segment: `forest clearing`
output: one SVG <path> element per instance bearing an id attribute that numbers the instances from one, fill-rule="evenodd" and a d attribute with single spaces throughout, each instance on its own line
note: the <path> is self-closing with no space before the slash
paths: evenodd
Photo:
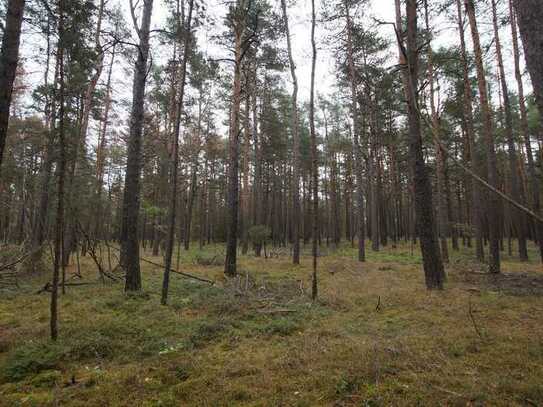
<path id="1" fill-rule="evenodd" d="M 543 43 L 543 0 L 0 0 L 0 395 L 0 406 L 424 406 L 428 405 L 505 406 L 543 406 Z"/>
<path id="2" fill-rule="evenodd" d="M 116 283 L 102 284 L 88 259 L 82 262 L 83 279 L 69 279 L 97 284 L 70 288 L 61 298 L 61 339 L 56 343 L 48 342 L 48 294 L 35 294 L 44 286 L 44 279 L 24 284 L 20 292 L 0 301 L 1 352 L 0 364 L 3 377 L 0 392 L 1 405 L 118 405 L 122 406 L 237 405 L 294 405 L 301 406 L 334 405 L 540 405 L 543 401 L 543 315 L 542 310 L 543 278 L 538 262 L 524 263 L 505 257 L 502 276 L 490 276 L 469 260 L 473 254 L 466 249 L 451 258 L 446 292 L 427 292 L 420 271 L 421 257 L 410 253 L 409 245 L 370 254 L 364 266 L 355 261 L 356 251 L 347 246 L 325 254 L 321 258 L 320 300 L 313 304 L 308 295 L 311 274 L 310 257 L 304 255 L 300 266 L 293 266 L 286 255 L 267 259 L 241 256 L 239 282 L 224 279 L 221 265 L 198 265 L 201 256 L 212 260 L 219 248 L 206 248 L 204 256 L 195 250 L 183 254 L 184 271 L 216 281 L 215 286 L 172 275 L 170 306 L 160 307 L 161 268 L 142 264 L 144 293 L 126 298 Z"/>

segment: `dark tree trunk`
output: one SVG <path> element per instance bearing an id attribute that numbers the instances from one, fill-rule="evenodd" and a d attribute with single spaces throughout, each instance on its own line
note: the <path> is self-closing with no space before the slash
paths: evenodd
<path id="1" fill-rule="evenodd" d="M 6 141 L 13 87 L 18 63 L 21 29 L 25 4 L 25 0 L 8 0 L 6 17 L 0 57 L 0 175 L 3 155 Z"/>
<path id="2" fill-rule="evenodd" d="M 293 163 L 292 186 L 292 230 L 293 252 L 293 264 L 299 264 L 300 260 L 300 199 L 299 195 L 300 173 L 301 162 L 300 157 L 300 145 L 298 111 L 297 103 L 298 89 L 298 83 L 296 73 L 296 66 L 293 58 L 287 11 L 286 0 L 281 0 L 281 2 L 286 33 L 290 68 L 293 85 L 292 102 L 292 114 L 291 123 L 293 142 Z"/>
<path id="3" fill-rule="evenodd" d="M 475 133 L 473 117 L 473 103 L 472 90 L 470 85 L 469 70 L 465 41 L 464 24 L 461 1 L 457 0 L 458 24 L 461 46 L 460 50 L 462 63 L 464 88 L 463 91 L 463 98 L 465 129 L 469 153 L 471 170 L 477 174 L 480 170 L 481 165 L 479 161 L 478 154 L 475 148 Z M 484 261 L 483 228 L 483 216 L 481 206 L 481 200 L 482 196 L 480 186 L 475 180 L 471 179 L 470 189 L 471 193 L 472 209 L 472 221 L 475 233 L 476 249 L 476 258 L 480 261 Z"/>
<path id="4" fill-rule="evenodd" d="M 184 39 L 183 59 L 181 72 L 179 98 L 177 102 L 173 139 L 173 144 L 172 159 L 170 168 L 171 186 L 170 206 L 168 216 L 168 230 L 166 240 L 166 247 L 164 259 L 164 272 L 162 288 L 161 302 L 164 306 L 167 302 L 169 286 L 169 278 L 171 267 L 173 250 L 175 239 L 175 230 L 177 210 L 179 159 L 179 142 L 180 128 L 183 110 L 187 65 L 190 53 L 191 29 L 193 6 L 194 0 L 189 0 L 189 10 L 185 29 L 183 33 Z M 194 184 L 191 187 L 191 209 L 194 195 Z M 190 238 L 190 227 L 187 228 L 189 240 Z M 190 225 L 190 217 L 187 224 Z M 187 239 L 184 244 L 187 245 Z M 186 22 L 182 21 L 183 25 Z"/>
<path id="5" fill-rule="evenodd" d="M 242 53 L 242 29 L 238 27 L 235 31 L 235 61 L 233 91 L 233 104 L 230 118 L 229 145 L 228 187 L 227 192 L 227 238 L 225 268 L 224 273 L 229 276 L 235 276 L 237 273 L 237 250 L 238 228 L 239 188 L 238 171 L 239 173 L 239 118 L 241 99 L 241 75 Z"/>
<path id="6" fill-rule="evenodd" d="M 503 96 L 503 103 L 505 115 L 505 129 L 506 141 L 508 146 L 509 168 L 509 180 L 512 196 L 521 203 L 525 205 L 525 192 L 521 180 L 519 180 L 518 161 L 513 131 L 513 116 L 503 61 L 501 43 L 499 35 L 498 18 L 496 8 L 496 1 L 492 0 L 492 7 L 494 36 L 498 65 L 500 76 L 500 83 Z M 526 218 L 525 214 L 516 208 L 510 206 L 512 227 L 516 233 L 518 240 L 519 257 L 521 261 L 527 261 L 528 257 L 526 237 Z"/>
<path id="7" fill-rule="evenodd" d="M 543 23 L 543 3 L 539 0 L 514 0 L 517 13 L 519 29 L 523 44 L 527 68 L 532 81 L 534 93 L 539 110 L 542 122 L 543 122 Z"/>
<path id="8" fill-rule="evenodd" d="M 126 274 L 125 291 L 140 291 L 142 287 L 139 256 L 138 221 L 139 217 L 141 186 L 140 177 L 142 165 L 142 143 L 143 133 L 145 88 L 148 70 L 149 42 L 150 27 L 153 4 L 153 0 L 144 0 L 144 4 L 141 27 L 138 29 L 139 39 L 138 53 L 135 68 L 133 84 L 133 95 L 127 151 L 127 160 L 123 201 L 120 243 L 121 252 L 120 263 Z"/>
<path id="9" fill-rule="evenodd" d="M 58 336 L 58 289 L 60 272 L 60 268 L 63 268 L 62 256 L 63 240 L 64 218 L 64 195 L 66 164 L 65 137 L 65 100 L 64 95 L 65 91 L 64 82 L 64 27 L 63 0 L 59 0 L 58 6 L 59 12 L 59 17 L 58 30 L 59 38 L 57 54 L 59 70 L 59 90 L 58 134 L 59 152 L 58 167 L 57 171 L 58 175 L 58 181 L 56 221 L 54 240 L 54 249 L 53 270 L 50 311 L 51 316 L 50 321 L 50 332 L 52 340 L 57 340 Z"/>
<path id="10" fill-rule="evenodd" d="M 184 247 L 185 250 L 189 250 L 190 245 L 191 233 L 192 222 L 194 203 L 196 197 L 197 185 L 197 172 L 196 165 L 197 164 L 193 163 L 191 171 L 191 178 L 189 192 L 188 200 L 186 210 L 186 222 L 185 226 Z"/>
<path id="11" fill-rule="evenodd" d="M 533 86 L 533 90 L 540 115 L 541 125 L 543 129 L 543 23 L 543 3 L 539 0 L 513 0 L 516 9 L 519 29 L 523 44 L 525 58 L 528 72 L 529 72 Z M 534 200 L 534 208 L 540 209 L 535 206 L 540 204 L 538 180 L 531 176 L 532 180 Z M 543 225 L 537 221 L 537 227 L 538 237 L 541 257 L 543 262 Z"/>
<path id="12" fill-rule="evenodd" d="M 520 130 L 522 138 L 524 142 L 528 164 L 528 172 L 530 180 L 532 199 L 532 206 L 536 214 L 541 214 L 540 191 L 539 181 L 536 172 L 529 131 L 528 122 L 528 116 L 524 92 L 524 88 L 520 66 L 520 53 L 518 41 L 517 24 L 516 14 L 513 9 L 513 0 L 509 0 L 510 11 L 513 49 L 515 72 L 518 90 L 520 113 Z M 541 260 L 543 263 L 543 224 L 535 220 L 535 237 L 539 246 Z M 540 43 L 540 51 L 543 44 L 543 34 Z M 543 14 L 539 17 L 543 18 Z"/>
<path id="13" fill-rule="evenodd" d="M 498 189 L 498 178 L 495 147 L 494 140 L 492 115 L 490 110 L 486 77 L 484 69 L 482 53 L 473 0 L 465 0 L 465 5 L 470 24 L 474 50 L 480 101 L 483 118 L 483 130 L 486 147 L 487 170 L 488 182 L 493 188 Z M 500 231 L 499 202 L 496 194 L 490 193 L 488 199 L 488 207 L 487 214 L 489 230 L 489 269 L 491 273 L 500 273 L 500 256 L 499 241 Z"/>
<path id="14" fill-rule="evenodd" d="M 438 233 L 440 240 L 442 262 L 449 263 L 448 243 L 447 239 L 449 232 L 449 222 L 447 206 L 446 181 L 446 154 L 436 141 L 436 165 L 437 187 L 437 195 Z M 434 133 L 436 140 L 441 140 L 441 133 L 440 120 L 435 103 L 435 88 L 433 58 L 433 52 L 431 44 L 429 44 L 427 53 L 428 77 L 430 92 L 430 100 L 432 133 Z M 427 0 L 424 1 L 426 29 L 430 33 L 429 15 Z"/>
<path id="15" fill-rule="evenodd" d="M 417 22 L 417 0 L 407 0 L 406 6 L 407 26 L 407 44 L 406 57 L 408 74 L 406 91 L 408 108 L 409 134 L 409 159 L 412 170 L 417 228 L 420 239 L 427 289 L 442 289 L 445 278 L 443 265 L 440 254 L 439 245 L 436 237 L 432 198 L 432 190 L 427 168 L 424 161 L 420 124 L 420 119 L 417 101 L 418 81 L 418 62 L 419 58 L 417 36 L 418 31 Z"/>
<path id="16" fill-rule="evenodd" d="M 315 36 L 316 17 L 315 6 L 315 0 L 312 0 L 312 27 L 311 32 L 312 54 L 312 60 L 311 83 L 310 91 L 309 114 L 311 146 L 312 177 L 313 183 L 312 187 L 313 203 L 313 231 L 312 254 L 313 258 L 312 265 L 312 291 L 311 295 L 314 302 L 317 298 L 318 294 L 317 271 L 318 239 L 319 228 L 318 199 L 318 180 L 319 176 L 316 133 L 315 126 L 315 115 L 314 98 L 315 76 L 317 52 Z"/>
<path id="17" fill-rule="evenodd" d="M 353 124 L 353 139 L 354 161 L 356 184 L 357 220 L 358 250 L 358 261 L 365 262 L 365 237 L 366 233 L 363 188 L 364 183 L 363 178 L 363 161 L 360 139 L 361 135 L 358 108 L 358 100 L 356 83 L 355 78 L 355 69 L 353 55 L 352 32 L 352 23 L 349 11 L 349 5 L 345 3 L 347 26 L 347 52 L 349 72 L 349 81 L 351 93 L 351 113 Z"/>

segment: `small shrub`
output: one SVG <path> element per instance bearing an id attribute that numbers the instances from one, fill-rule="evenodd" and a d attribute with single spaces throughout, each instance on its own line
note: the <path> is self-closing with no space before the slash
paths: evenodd
<path id="1" fill-rule="evenodd" d="M 224 332 L 228 330 L 230 326 L 226 322 L 218 320 L 220 321 L 207 321 L 201 322 L 197 324 L 189 338 L 190 343 L 194 346 L 197 347 L 204 345 L 204 344 L 220 337 Z"/>
<path id="2" fill-rule="evenodd" d="M 343 376 L 337 382 L 335 387 L 335 391 L 338 396 L 344 396 L 352 394 L 358 390 L 359 384 L 357 378 L 347 377 Z"/>
<path id="3" fill-rule="evenodd" d="M 269 335 L 288 336 L 294 333 L 299 327 L 298 323 L 292 320 L 285 318 L 281 318 L 277 319 L 274 319 L 265 325 L 259 328 L 259 332 Z"/>
<path id="4" fill-rule="evenodd" d="M 111 338 L 99 332 L 89 332 L 83 336 L 75 338 L 70 347 L 69 353 L 68 355 L 71 360 L 79 361 L 94 358 L 104 359 L 114 355 L 116 348 L 115 344 Z"/>
<path id="5" fill-rule="evenodd" d="M 251 242 L 255 245 L 262 245 L 266 243 L 270 240 L 271 236 L 271 229 L 264 225 L 256 225 L 249 228 L 248 233 L 249 238 Z"/>
<path id="6" fill-rule="evenodd" d="M 182 382 L 188 380 L 190 376 L 190 369 L 188 366 L 182 365 L 181 366 L 177 366 L 174 370 L 175 377 L 180 381 Z"/>
<path id="7" fill-rule="evenodd" d="M 58 366 L 63 354 L 61 348 L 56 344 L 32 342 L 27 342 L 15 350 L 7 359 L 2 369 L 2 379 L 6 381 L 19 381 L 31 375 L 37 374 L 43 371 L 54 369 Z"/>
<path id="8" fill-rule="evenodd" d="M 48 370 L 40 373 L 32 378 L 30 382 L 34 387 L 51 388 L 55 387 L 60 381 L 62 376 L 60 371 L 55 370 Z"/>
<path id="9" fill-rule="evenodd" d="M 224 264 L 225 258 L 223 255 L 203 252 L 198 252 L 194 257 L 194 263 L 198 265 L 207 267 L 216 266 L 220 266 Z"/>

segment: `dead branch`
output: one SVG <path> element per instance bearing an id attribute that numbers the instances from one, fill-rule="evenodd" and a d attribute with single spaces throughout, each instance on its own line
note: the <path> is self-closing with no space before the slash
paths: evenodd
<path id="1" fill-rule="evenodd" d="M 418 115 L 431 130 L 432 137 L 440 150 L 444 152 L 453 162 L 455 164 L 464 171 L 471 177 L 487 189 L 523 212 L 524 212 L 539 222 L 543 224 L 543 218 L 525 206 L 518 202 L 490 184 L 466 166 L 459 161 L 453 156 L 447 153 L 448 151 L 443 144 L 439 136 L 421 110 L 417 102 L 417 107 L 416 107 Z M 397 41 L 404 58 L 406 55 L 406 51 L 401 40 L 401 38 L 395 24 L 391 23 L 386 23 L 393 25 L 395 32 Z M 416 96 L 415 99 L 417 101 Z"/>
<path id="2" fill-rule="evenodd" d="M 471 296 L 470 295 L 468 304 L 469 304 L 468 312 L 474 328 L 480 339 L 484 339 L 483 338 L 482 334 L 475 320 L 473 313 L 471 300 Z"/>
<path id="3" fill-rule="evenodd" d="M 264 314 L 269 314 L 286 313 L 290 313 L 297 312 L 296 310 L 288 309 L 269 309 L 265 310 L 260 310 L 257 312 Z"/>
<path id="4" fill-rule="evenodd" d="M 99 284 L 96 282 L 75 282 L 71 283 L 66 283 L 63 285 L 68 286 L 79 286 L 94 285 Z M 36 292 L 36 294 L 40 294 L 44 292 L 51 292 L 52 287 L 52 283 L 51 282 L 47 282 L 41 289 Z"/>
<path id="5" fill-rule="evenodd" d="M 170 268 L 170 272 L 180 275 L 181 275 L 187 278 L 193 279 L 213 285 L 215 284 L 215 282 L 211 280 L 207 279 L 187 273 L 179 271 L 175 269 Z M 165 266 L 159 263 L 155 262 L 152 261 L 142 257 L 140 257 L 139 260 L 144 262 L 155 266 L 158 267 L 164 268 Z M 110 246 L 106 243 L 103 243 L 107 246 L 117 251 L 121 250 L 115 247 L 111 246 Z"/>

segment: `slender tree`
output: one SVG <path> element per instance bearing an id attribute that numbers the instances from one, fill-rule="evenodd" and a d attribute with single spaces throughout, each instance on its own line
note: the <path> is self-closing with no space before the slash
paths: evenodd
<path id="1" fill-rule="evenodd" d="M 299 193 L 301 160 L 300 159 L 300 141 L 299 130 L 298 107 L 297 97 L 298 95 L 298 81 L 296 73 L 296 67 L 293 56 L 287 9 L 286 0 L 281 0 L 282 12 L 285 25 L 289 63 L 291 73 L 293 89 L 292 94 L 292 108 L 291 127 L 293 142 L 293 160 L 292 183 L 292 233 L 293 249 L 292 256 L 294 264 L 299 264 L 300 260 L 300 202 Z"/>
<path id="2" fill-rule="evenodd" d="M 180 127 L 183 111 L 187 66 L 188 60 L 190 56 L 191 32 L 192 19 L 194 0 L 189 0 L 188 7 L 187 22 L 182 22 L 184 26 L 183 35 L 183 60 L 181 70 L 179 96 L 177 102 L 177 109 L 175 117 L 175 122 L 173 134 L 173 148 L 170 166 L 171 189 L 169 213 L 168 218 L 168 233 L 166 239 L 166 247 L 164 259 L 164 274 L 163 281 L 161 302 L 164 306 L 167 302 L 169 285 L 169 280 L 175 236 L 176 216 L 177 209 L 178 187 L 179 157 L 179 143 Z"/>
<path id="3" fill-rule="evenodd" d="M 249 31 L 248 22 L 254 6 L 251 0 L 236 0 L 236 4 L 231 6 L 228 16 L 228 22 L 233 32 L 234 40 L 234 70 L 232 100 L 230 111 L 229 141 L 228 145 L 229 153 L 229 162 L 227 180 L 227 236 L 225 266 L 224 273 L 228 276 L 235 276 L 237 272 L 237 251 L 238 229 L 239 189 L 239 165 L 240 111 L 242 96 L 242 66 L 246 51 L 251 45 L 252 34 L 247 35 Z"/>
<path id="4" fill-rule="evenodd" d="M 148 69 L 150 27 L 153 4 L 153 0 L 144 0 L 141 26 L 138 27 L 135 16 L 134 23 L 139 39 L 139 43 L 134 73 L 132 103 L 128 144 L 125 183 L 123 201 L 121 231 L 121 252 L 120 263 L 126 274 L 125 291 L 140 291 L 142 287 L 141 282 L 138 229 L 141 189 L 142 147 L 144 112 L 144 100 Z M 134 15 L 135 10 L 131 0 L 130 6 Z"/>
<path id="5" fill-rule="evenodd" d="M 445 151 L 436 143 L 436 164 L 437 186 L 437 202 L 438 228 L 440 240 L 442 262 L 449 263 L 448 243 L 447 238 L 448 236 L 449 222 L 447 206 L 446 181 L 446 156 Z M 436 140 L 441 140 L 441 129 L 440 120 L 436 105 L 435 84 L 435 75 L 433 59 L 433 51 L 430 38 L 428 41 L 427 60 L 427 68 L 430 96 L 429 94 L 431 117 L 431 123 L 432 131 L 436 137 Z M 424 11 L 426 27 L 427 32 L 432 36 L 429 21 L 428 0 L 424 0 Z"/>
<path id="6" fill-rule="evenodd" d="M 347 29 L 347 57 L 351 95 L 351 104 L 350 104 L 352 120 L 354 157 L 356 184 L 356 195 L 358 212 L 357 217 L 358 253 L 358 259 L 361 263 L 365 261 L 365 236 L 366 232 L 365 227 L 364 194 L 363 190 L 364 186 L 363 175 L 363 162 L 362 149 L 360 141 L 361 134 L 359 113 L 358 108 L 358 99 L 355 68 L 354 66 L 352 32 L 353 28 L 350 13 L 350 7 L 348 1 L 344 1 L 346 23 Z"/>
<path id="7" fill-rule="evenodd" d="M 60 268 L 63 267 L 62 257 L 64 222 L 64 196 L 66 165 L 65 132 L 65 84 L 64 61 L 64 43 L 65 39 L 64 30 L 64 0 L 58 0 L 58 11 L 59 15 L 58 24 L 58 41 L 57 54 L 59 74 L 58 85 L 59 106 L 57 127 L 59 151 L 58 168 L 57 172 L 58 180 L 56 220 L 55 226 L 54 245 L 53 274 L 51 291 L 50 316 L 50 332 L 52 340 L 57 340 L 58 336 L 58 290 L 60 275 Z"/>
<path id="8" fill-rule="evenodd" d="M 498 190 L 498 178 L 492 115 L 488 98 L 488 91 L 486 77 L 483 62 L 482 52 L 474 5 L 473 0 L 465 0 L 465 5 L 471 29 L 471 33 L 474 51 L 480 102 L 483 118 L 483 131 L 486 147 L 487 175 L 489 184 L 494 188 Z M 500 227 L 499 206 L 498 196 L 495 193 L 489 194 L 487 216 L 488 220 L 489 238 L 489 269 L 491 273 L 500 273 L 500 265 L 499 231 Z"/>
<path id="9" fill-rule="evenodd" d="M 491 1 L 493 20 L 494 40 L 498 65 L 499 77 L 503 100 L 503 104 L 505 115 L 505 127 L 506 141 L 508 146 L 509 170 L 509 182 L 511 190 L 511 194 L 521 203 L 525 203 L 525 193 L 522 182 L 519 182 L 518 160 L 515 142 L 513 134 L 513 116 L 507 80 L 505 73 L 501 42 L 499 33 L 498 16 L 496 6 L 496 0 Z M 519 257 L 521 261 L 527 261 L 528 257 L 526 235 L 526 217 L 524 213 L 511 206 L 512 216 L 512 226 L 518 240 L 518 245 Z"/>
<path id="10" fill-rule="evenodd" d="M 315 0 L 311 1 L 312 6 L 311 33 L 312 55 L 311 83 L 310 88 L 309 115 L 311 146 L 312 189 L 313 205 L 313 229 L 312 252 L 313 259 L 312 264 L 312 298 L 314 302 L 317 298 L 318 294 L 317 269 L 317 264 L 319 232 L 319 217 L 318 210 L 319 206 L 318 202 L 319 198 L 318 187 L 319 176 L 316 133 L 315 126 L 315 105 L 314 101 L 315 85 L 315 77 L 317 50 L 315 35 L 316 19 Z"/>
<path id="11" fill-rule="evenodd" d="M 469 73 L 469 66 L 466 48 L 464 26 L 464 21 L 461 0 L 456 0 L 457 7 L 458 25 L 460 40 L 460 52 L 462 68 L 463 88 L 463 112 L 466 128 L 465 130 L 469 152 L 471 170 L 477 174 L 481 166 L 479 160 L 478 154 L 475 147 L 475 133 L 473 113 L 473 100 L 472 91 Z M 476 256 L 479 261 L 484 261 L 483 230 L 481 199 L 481 190 L 479 184 L 475 180 L 471 179 L 470 183 L 472 207 L 472 222 L 474 227 L 475 233 Z"/>
<path id="12" fill-rule="evenodd" d="M 419 235 L 423 260 L 426 284 L 428 289 L 442 289 L 445 278 L 445 275 L 438 242 L 436 237 L 433 210 L 431 185 L 423 154 L 420 121 L 420 113 L 417 100 L 419 54 L 417 16 L 417 0 L 407 0 L 406 5 L 407 27 L 407 37 L 405 55 L 405 60 L 407 64 L 407 88 L 406 93 L 407 97 L 409 136 L 408 134 L 409 158 L 413 179 L 417 231 Z"/>

